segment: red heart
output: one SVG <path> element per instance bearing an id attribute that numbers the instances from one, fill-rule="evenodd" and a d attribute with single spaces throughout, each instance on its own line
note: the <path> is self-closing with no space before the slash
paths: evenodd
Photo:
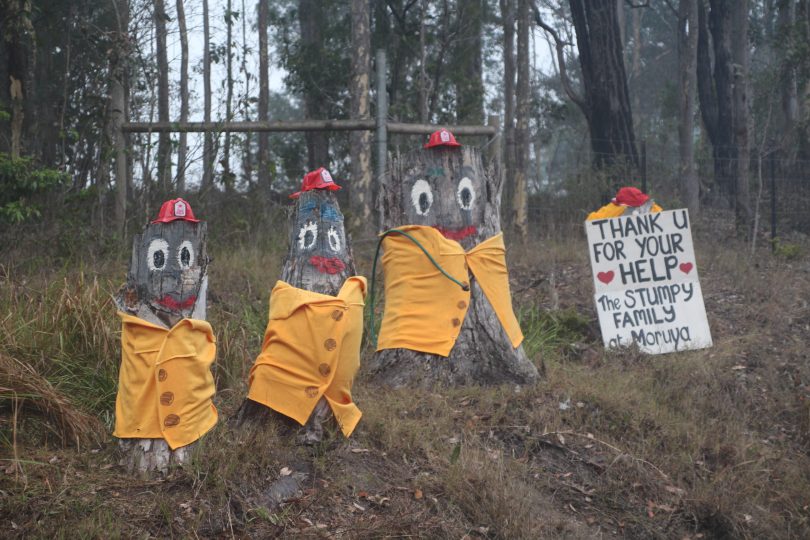
<path id="1" fill-rule="evenodd" d="M 688 263 L 683 263 L 679 265 L 680 270 L 686 274 L 687 274 L 691 271 L 693 267 L 692 263 L 686 262 Z"/>
<path id="2" fill-rule="evenodd" d="M 614 271 L 609 271 L 605 272 L 601 272 L 597 273 L 597 278 L 602 282 L 606 284 L 608 284 L 613 280 L 614 276 Z"/>

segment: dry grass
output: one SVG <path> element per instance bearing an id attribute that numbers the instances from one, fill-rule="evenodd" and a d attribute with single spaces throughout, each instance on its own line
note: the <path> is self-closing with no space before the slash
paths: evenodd
<path id="1" fill-rule="evenodd" d="M 7 536 L 156 537 L 267 537 L 584 538 L 612 535 L 634 538 L 801 538 L 810 536 L 810 365 L 806 345 L 810 321 L 810 264 L 806 256 L 785 260 L 761 250 L 753 260 L 746 246 L 716 241 L 699 224 L 696 239 L 701 280 L 715 344 L 711 349 L 650 358 L 631 350 L 603 352 L 591 297 L 587 257 L 582 233 L 509 250 L 513 287 L 529 354 L 546 367 L 546 378 L 533 388 L 469 388 L 387 391 L 367 385 L 362 373 L 354 388 L 364 417 L 351 441 L 335 436 L 319 447 L 304 450 L 273 428 L 235 432 L 223 421 L 203 440 L 190 466 L 155 480 L 132 480 L 116 467 L 115 446 L 109 436 L 92 450 L 63 448 L 51 440 L 74 439 L 71 411 L 110 423 L 118 360 L 118 323 L 109 297 L 126 271 L 120 261 L 96 263 L 97 275 L 20 265 L 0 271 L 0 373 L 13 372 L 16 392 L 48 396 L 39 409 L 11 408 L 12 400 L 4 399 L 0 449 L 26 468 L 24 478 L 13 469 L 0 470 L 1 514 Z M 219 338 L 216 403 L 224 420 L 237 409 L 245 393 L 245 376 L 259 348 L 266 320 L 267 296 L 280 269 L 284 240 L 261 241 L 213 238 L 209 318 Z M 279 509 L 268 507 L 262 495 L 284 467 L 301 468 L 311 474 L 301 498 Z M 355 254 L 360 270 L 368 270 L 375 242 L 367 235 L 357 235 Z M 260 238 L 259 227 L 246 223 L 246 236 Z"/>

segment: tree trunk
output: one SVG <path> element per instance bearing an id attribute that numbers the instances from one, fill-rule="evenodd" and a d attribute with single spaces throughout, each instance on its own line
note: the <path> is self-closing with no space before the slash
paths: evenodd
<path id="1" fill-rule="evenodd" d="M 515 230 L 524 242 L 528 236 L 528 182 L 530 143 L 529 130 L 530 98 L 529 41 L 530 13 L 528 0 L 518 0 L 517 26 L 517 79 L 516 102 L 516 122 L 514 134 L 515 148 L 514 190 L 512 208 L 514 217 L 511 221 L 514 225 Z"/>
<path id="2" fill-rule="evenodd" d="M 324 45 L 322 30 L 325 16 L 322 3 L 316 0 L 299 0 L 299 8 L 298 12 L 301 38 L 300 40 L 301 46 L 306 52 L 306 56 L 313 59 L 321 57 Z M 329 140 L 327 132 L 307 132 L 306 137 L 309 169 L 314 170 L 321 166 L 328 167 L 329 161 Z M 325 103 L 322 95 L 314 82 L 309 82 L 304 92 L 305 111 L 309 119 L 322 119 L 326 117 Z"/>
<path id="3" fill-rule="evenodd" d="M 316 189 L 300 194 L 290 218 L 289 249 L 283 265 L 280 279 L 294 287 L 330 296 L 337 296 L 346 279 L 356 274 L 351 246 L 343 225 L 343 218 L 334 192 L 322 189 Z M 254 428 L 270 421 L 279 422 L 287 432 L 298 431 L 298 442 L 305 444 L 314 444 L 322 441 L 324 423 L 333 418 L 332 412 L 325 399 L 320 399 L 306 424 L 302 427 L 287 417 L 259 403 L 246 398 L 234 417 L 237 427 L 247 423 Z M 338 269 L 333 274 L 312 262 L 316 258 L 330 258 Z"/>
<path id="4" fill-rule="evenodd" d="M 233 88 L 234 84 L 232 68 L 233 60 L 233 41 L 232 37 L 233 21 L 232 0 L 227 0 L 225 16 L 226 26 L 226 85 L 225 120 L 229 123 L 232 119 Z M 222 180 L 226 194 L 232 194 L 235 186 L 235 174 L 231 171 L 230 164 L 231 132 L 225 132 L 224 137 L 223 158 L 221 162 L 222 166 Z"/>
<path id="5" fill-rule="evenodd" d="M 796 3 L 792 0 L 777 0 L 777 29 L 779 42 L 783 47 L 778 54 L 780 59 L 781 67 L 781 79 L 780 83 L 782 111 L 782 132 L 788 135 L 787 140 L 789 145 L 793 140 L 792 135 L 798 119 L 798 89 L 796 73 L 797 67 L 793 61 L 789 58 L 790 52 L 794 50 L 795 45 L 794 34 L 794 26 L 796 22 Z"/>
<path id="6" fill-rule="evenodd" d="M 482 124 L 484 120 L 484 95 L 482 57 L 483 0 L 458 0 L 459 31 L 454 52 L 455 71 L 454 75 L 457 101 L 456 106 L 456 116 L 458 124 Z"/>
<path id="7" fill-rule="evenodd" d="M 477 148 L 466 146 L 460 149 L 426 149 L 395 157 L 381 189 L 381 226 L 383 230 L 406 224 L 429 225 L 448 232 L 466 229 L 474 232 L 458 240 L 465 251 L 500 232 L 500 201 L 502 184 L 499 176 L 485 169 Z M 377 352 L 368 364 L 367 372 L 373 383 L 397 387 L 402 386 L 431 387 L 436 385 L 485 384 L 530 384 L 538 379 L 537 367 L 527 358 L 522 346 L 514 348 L 475 276 L 469 275 L 470 299 L 465 317 L 448 358 L 408 349 L 387 349 Z M 469 215 L 458 210 L 462 199 L 455 181 L 463 176 L 469 180 L 474 202 Z"/>
<path id="8" fill-rule="evenodd" d="M 635 142 L 631 109 L 628 93 L 619 24 L 614 3 L 599 0 L 569 0 L 577 41 L 581 70 L 594 166 L 598 169 L 611 168 L 616 182 L 629 176 L 628 167 L 637 172 L 639 163 Z"/>
<path id="9" fill-rule="evenodd" d="M 180 82 L 180 122 L 187 122 L 189 114 L 188 64 L 189 53 L 188 48 L 188 38 L 183 0 L 177 0 L 176 5 L 181 51 Z M 177 171 L 176 192 L 181 196 L 185 190 L 185 177 L 187 153 L 187 134 L 180 131 L 177 158 Z"/>
<path id="10" fill-rule="evenodd" d="M 154 0 L 154 14 L 158 76 L 158 121 L 169 121 L 169 72 L 167 50 L 167 31 L 166 22 L 168 18 L 165 9 L 164 0 Z M 159 198 L 163 198 L 171 192 L 171 145 L 170 134 L 161 132 L 158 136 L 158 150 L 157 159 L 159 194 Z"/>
<path id="11" fill-rule="evenodd" d="M 210 45 L 210 33 L 209 10 L 208 0 L 203 0 L 203 17 L 204 39 L 203 49 L 204 113 L 204 122 L 211 122 L 212 95 L 211 94 L 211 68 Z M 201 188 L 201 193 L 204 198 L 213 188 L 213 179 L 214 153 L 213 134 L 207 131 L 204 135 L 203 160 L 203 174 Z"/>
<path id="12" fill-rule="evenodd" d="M 241 3 L 242 25 L 242 44 L 241 63 L 240 70 L 244 77 L 244 92 L 242 101 L 243 119 L 246 123 L 250 121 L 250 74 L 248 71 L 247 60 L 249 51 L 247 37 L 247 14 L 244 0 Z M 243 175 L 246 187 L 251 188 L 253 175 L 252 141 L 253 137 L 252 133 L 248 132 L 243 134 L 242 141 L 242 150 L 241 154 L 243 170 Z"/>
<path id="13" fill-rule="evenodd" d="M 128 160 L 126 150 L 126 138 L 121 128 L 122 123 L 126 120 L 126 101 L 127 75 L 128 71 L 125 63 L 129 49 L 128 42 L 129 4 L 128 0 L 116 0 L 114 5 L 116 10 L 116 32 L 114 44 L 111 78 L 111 89 L 112 125 L 115 138 L 114 144 L 115 149 L 116 208 L 115 212 L 118 235 L 123 238 L 125 233 L 128 180 Z"/>
<path id="14" fill-rule="evenodd" d="M 693 137 L 695 105 L 697 45 L 698 29 L 697 18 L 697 0 L 679 0 L 678 27 L 679 89 L 679 122 L 678 127 L 680 164 L 679 169 L 681 194 L 683 201 L 692 216 L 697 216 L 699 211 L 699 181 L 695 170 Z"/>
<path id="15" fill-rule="evenodd" d="M 515 161 L 516 157 L 515 144 L 515 73 L 516 73 L 514 48 L 515 44 L 515 0 L 500 0 L 501 16 L 503 24 L 503 31 L 504 95 L 504 121 L 503 125 L 504 143 L 504 173 L 505 177 L 504 192 L 506 225 L 509 229 L 515 227 L 513 201 L 515 190 Z"/>
<path id="16" fill-rule="evenodd" d="M 269 61 L 268 52 L 268 0 L 258 0 L 259 58 L 259 86 L 258 121 L 269 121 L 269 84 L 268 65 Z M 260 188 L 269 202 L 271 192 L 271 181 L 269 167 L 269 134 L 263 131 L 259 134 L 258 159 L 258 181 Z"/>
<path id="17" fill-rule="evenodd" d="M 207 273 L 207 226 L 205 222 L 195 223 L 179 220 L 166 224 L 160 223 L 147 225 L 142 234 L 134 236 L 131 262 L 126 284 L 116 296 L 116 305 L 119 310 L 164 328 L 170 328 L 183 318 L 206 319 Z M 123 438 L 119 439 L 120 463 L 129 474 L 144 475 L 153 472 L 166 473 L 171 465 L 181 465 L 188 462 L 196 442 L 173 450 L 163 438 Z M 188 306 L 168 308 L 159 303 L 159 299 L 170 295 L 183 305 L 185 299 L 191 302 Z M 183 258 L 180 252 L 184 249 L 189 250 L 189 258 Z M 160 266 L 160 272 L 153 271 L 151 266 Z M 164 247 L 157 249 L 153 246 L 162 243 Z M 155 257 L 158 252 L 162 253 L 162 258 Z"/>
<path id="18" fill-rule="evenodd" d="M 370 57 L 370 32 L 368 0 L 351 0 L 352 33 L 352 75 L 350 89 L 352 100 L 352 119 L 365 119 L 369 117 Z M 351 198 L 355 223 L 359 225 L 367 223 L 371 217 L 372 200 L 371 133 L 367 131 L 358 131 L 350 133 L 351 176 Z"/>
<path id="19" fill-rule="evenodd" d="M 31 4 L 29 0 L 17 0 L 10 2 L 6 9 L 10 19 L 14 23 L 8 25 L 8 35 L 6 37 L 8 81 L 0 81 L 3 84 L 9 84 L 11 103 L 11 158 L 18 158 L 22 153 L 26 143 L 24 133 L 26 129 L 26 125 L 31 126 L 34 122 L 34 77 L 36 54 L 36 38 L 31 20 Z"/>
<path id="20" fill-rule="evenodd" d="M 735 165 L 734 192 L 735 213 L 737 233 L 745 238 L 749 238 L 752 232 L 753 216 L 750 201 L 749 172 L 750 164 L 749 115 L 749 69 L 748 8 L 749 4 L 748 0 L 734 0 L 731 18 L 733 31 L 731 36 L 732 58 L 734 64 L 733 75 L 733 102 L 734 142 L 738 153 Z"/>
<path id="21" fill-rule="evenodd" d="M 419 99 L 418 103 L 419 119 L 420 123 L 429 123 L 429 107 L 428 103 L 429 89 L 429 81 L 427 73 L 427 35 L 426 20 L 427 4 L 427 0 L 420 0 L 420 18 L 419 37 L 420 41 L 419 80 Z"/>

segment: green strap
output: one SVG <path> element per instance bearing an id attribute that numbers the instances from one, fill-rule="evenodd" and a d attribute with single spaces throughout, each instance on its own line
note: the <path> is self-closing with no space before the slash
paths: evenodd
<path id="1" fill-rule="evenodd" d="M 447 278 L 458 285 L 463 291 L 470 291 L 469 285 L 456 279 L 444 270 L 441 266 L 418 240 L 406 232 L 398 229 L 389 229 L 380 235 L 373 262 L 371 278 L 370 297 L 369 303 L 371 307 L 370 320 L 370 333 L 372 342 L 376 348 L 377 338 L 374 322 L 375 318 L 374 312 L 375 300 L 376 267 L 383 240 L 390 234 L 398 234 L 407 238 L 417 246 L 427 257 L 432 264 Z"/>

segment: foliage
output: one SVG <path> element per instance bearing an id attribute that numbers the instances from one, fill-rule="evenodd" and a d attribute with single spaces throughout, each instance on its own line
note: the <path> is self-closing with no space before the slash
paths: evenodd
<path id="1" fill-rule="evenodd" d="M 60 171 L 36 166 L 31 158 L 13 158 L 4 153 L 0 153 L 0 220 L 12 223 L 20 223 L 41 215 L 40 208 L 37 204 L 31 201 L 32 197 L 51 191 L 67 182 L 68 175 Z"/>

